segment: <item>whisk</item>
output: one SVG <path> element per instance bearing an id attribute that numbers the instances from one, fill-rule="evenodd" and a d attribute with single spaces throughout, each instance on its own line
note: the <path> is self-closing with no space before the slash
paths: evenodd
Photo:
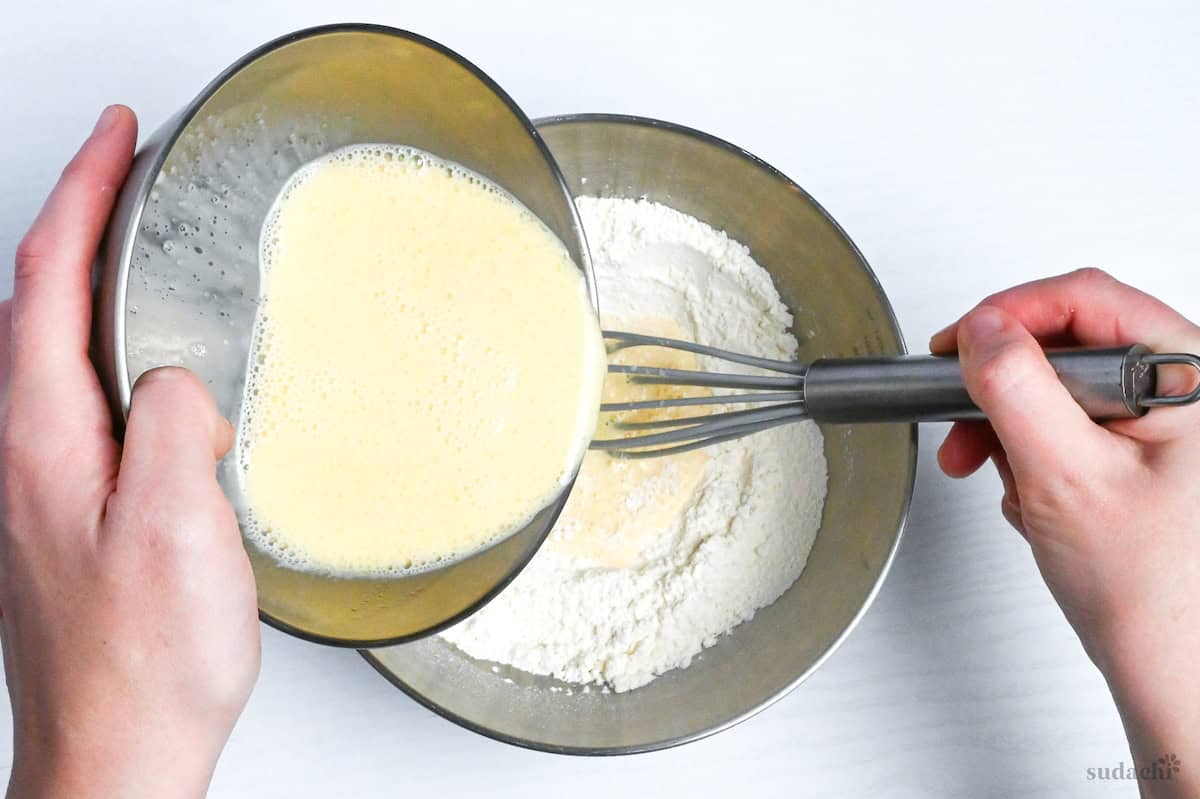
<path id="1" fill-rule="evenodd" d="M 590 446 L 620 457 L 645 458 L 685 452 L 806 419 L 824 423 L 915 422 L 984 419 L 984 414 L 968 396 L 957 357 L 921 356 L 823 358 L 806 365 L 800 362 L 757 357 L 671 338 L 618 331 L 603 332 L 610 353 L 633 347 L 663 347 L 764 370 L 772 374 L 741 374 L 610 363 L 608 372 L 627 375 L 633 383 L 713 388 L 727 392 L 715 395 L 602 403 L 601 413 L 697 406 L 754 406 L 710 414 L 638 421 L 616 421 L 612 427 L 635 435 L 593 440 Z M 1047 357 L 1070 394 L 1094 420 L 1138 417 L 1155 407 L 1185 405 L 1200 401 L 1200 385 L 1184 395 L 1157 395 L 1157 366 L 1171 364 L 1188 365 L 1200 373 L 1200 356 L 1186 353 L 1156 354 L 1142 344 L 1121 347 L 1047 350 Z"/>

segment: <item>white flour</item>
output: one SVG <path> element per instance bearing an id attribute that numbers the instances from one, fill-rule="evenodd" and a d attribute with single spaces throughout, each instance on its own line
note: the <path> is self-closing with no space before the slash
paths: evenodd
<path id="1" fill-rule="evenodd" d="M 570 504 L 543 549 L 506 591 L 473 616 L 442 635 L 472 656 L 577 683 L 600 683 L 620 692 L 641 686 L 667 670 L 686 666 L 705 647 L 779 597 L 800 575 L 818 529 L 826 490 L 826 471 L 821 434 L 815 424 L 808 421 L 722 444 L 694 456 L 672 456 L 640 471 L 620 472 L 629 461 L 586 462 Z M 605 327 L 638 331 L 648 325 L 697 342 L 767 357 L 795 357 L 797 341 L 786 331 L 792 321 L 767 272 L 755 263 L 746 247 L 688 215 L 645 201 L 581 198 L 577 201 L 592 250 Z M 605 496 L 602 480 L 619 480 L 619 495 Z M 586 494 L 595 488 L 598 505 L 588 508 Z"/>

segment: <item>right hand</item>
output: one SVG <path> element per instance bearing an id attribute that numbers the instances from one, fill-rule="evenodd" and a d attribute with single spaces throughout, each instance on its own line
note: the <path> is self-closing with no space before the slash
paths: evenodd
<path id="1" fill-rule="evenodd" d="M 1153 410 L 1143 418 L 1098 424 L 1090 420 L 1062 386 L 1042 352 L 1042 346 L 1147 344 L 1155 352 L 1200 352 L 1200 329 L 1163 303 L 1094 269 L 1022 285 L 989 297 L 959 321 L 932 337 L 932 352 L 958 350 L 969 394 L 988 416 L 989 423 L 956 423 L 938 452 L 941 468 L 952 477 L 968 476 L 991 458 L 1004 484 L 1003 514 L 1027 539 L 1041 573 L 1090 656 L 1106 677 L 1122 713 L 1137 766 L 1171 770 L 1171 778 L 1147 779 L 1141 785 L 1145 796 L 1200 796 L 1200 696 L 1193 683 L 1200 657 L 1200 406 Z M 1159 393 L 1183 394 L 1195 386 L 1196 374 L 1161 370 Z M 1180 759 L 1180 772 L 1173 771 L 1171 755 Z"/>

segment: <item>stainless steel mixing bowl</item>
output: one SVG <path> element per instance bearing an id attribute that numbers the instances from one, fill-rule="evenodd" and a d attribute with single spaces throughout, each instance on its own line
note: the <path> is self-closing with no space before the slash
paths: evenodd
<path id="1" fill-rule="evenodd" d="M 365 142 L 401 143 L 424 149 L 467 166 L 506 188 L 542 219 L 565 244 L 595 293 L 579 222 L 561 174 L 529 120 L 496 84 L 470 63 L 436 43 L 409 33 L 371 25 L 339 25 L 300 31 L 264 45 L 230 67 L 150 138 L 138 155 L 111 222 L 101 270 L 96 317 L 96 359 L 118 417 L 128 412 L 132 385 L 144 371 L 164 364 L 185 365 L 206 380 L 222 412 L 236 423 L 240 416 L 249 344 L 259 295 L 258 247 L 261 224 L 281 186 L 300 164 L 346 144 Z M 521 530 L 483 552 L 435 570 L 391 579 L 345 579 L 289 569 L 249 544 L 263 620 L 302 637 L 333 644 L 365 646 L 401 641 L 434 630 L 467 614 L 498 592 L 537 549 L 565 500 L 566 492 Z M 219 479 L 242 519 L 246 511 L 233 456 L 220 463 Z"/>
<path id="2" fill-rule="evenodd" d="M 686 669 L 671 671 L 632 693 L 605 694 L 473 659 L 436 637 L 363 653 L 369 662 L 411 697 L 467 728 L 510 743 L 555 752 L 583 754 L 617 754 L 659 749 L 698 739 L 738 723 L 777 700 L 810 675 L 839 645 L 872 601 L 893 557 L 911 498 L 916 462 L 916 425 L 824 427 L 829 486 L 821 528 L 803 574 L 780 599 L 718 641 Z M 793 314 L 802 358 L 903 353 L 903 341 L 888 301 L 863 257 L 833 219 L 805 192 L 769 165 L 728 143 L 696 131 L 652 120 L 606 115 L 584 115 L 544 119 L 537 125 L 575 194 L 607 197 L 648 198 L 689 213 L 748 245 L 755 259 L 768 270 Z"/>

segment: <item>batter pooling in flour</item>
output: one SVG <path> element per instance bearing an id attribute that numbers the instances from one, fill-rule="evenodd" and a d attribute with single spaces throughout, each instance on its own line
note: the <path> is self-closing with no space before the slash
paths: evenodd
<path id="1" fill-rule="evenodd" d="M 801 573 L 819 526 L 827 481 L 822 437 L 814 422 L 799 423 L 673 457 L 623 461 L 598 452 L 589 453 L 564 511 L 542 550 L 507 589 L 475 615 L 442 634 L 471 656 L 578 683 L 600 683 L 620 692 L 641 686 L 668 670 L 687 666 L 702 649 L 779 597 Z M 634 200 L 579 198 L 577 202 L 592 252 L 605 327 L 669 336 L 770 358 L 795 358 L 798 343 L 788 331 L 792 321 L 768 274 L 752 258 L 747 248 L 694 218 L 658 204 Z M 649 348 L 624 350 L 617 356 L 650 365 L 692 369 L 716 366 L 689 354 Z M 604 400 L 647 399 L 647 387 L 631 387 L 609 377 Z"/>

